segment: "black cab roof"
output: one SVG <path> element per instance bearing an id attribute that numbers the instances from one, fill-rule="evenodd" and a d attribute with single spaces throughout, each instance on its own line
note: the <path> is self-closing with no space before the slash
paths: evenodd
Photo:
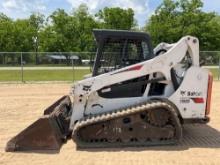
<path id="1" fill-rule="evenodd" d="M 126 39 L 141 39 L 150 40 L 150 38 L 149 34 L 148 34 L 144 32 L 137 32 L 125 30 L 118 30 L 102 29 L 95 29 L 94 28 L 93 33 L 95 37 L 97 42 L 100 40 L 102 40 L 108 38 L 116 38 L 121 39 L 119 38 Z"/>

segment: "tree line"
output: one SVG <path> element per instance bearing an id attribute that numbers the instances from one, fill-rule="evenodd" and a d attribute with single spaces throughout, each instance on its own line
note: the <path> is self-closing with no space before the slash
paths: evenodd
<path id="1" fill-rule="evenodd" d="M 58 9 L 49 16 L 47 17 L 39 13 L 33 14 L 27 19 L 18 19 L 14 20 L 2 13 L 0 15 L 0 52 L 33 52 L 37 51 L 44 52 L 88 52 L 95 51 L 95 44 L 91 29 L 118 29 L 140 31 L 146 31 L 151 35 L 154 46 L 161 42 L 166 42 L 170 43 L 178 41 L 182 36 L 191 35 L 198 37 L 200 41 L 201 50 L 220 50 L 220 16 L 214 12 L 206 12 L 202 11 L 203 4 L 201 0 L 163 0 L 162 4 L 160 4 L 150 18 L 148 18 L 144 27 L 139 27 L 134 17 L 134 11 L 131 9 L 123 9 L 119 7 L 111 8 L 106 7 L 95 14 L 89 13 L 88 7 L 84 4 L 81 5 L 76 9 L 69 13 L 62 9 Z"/>

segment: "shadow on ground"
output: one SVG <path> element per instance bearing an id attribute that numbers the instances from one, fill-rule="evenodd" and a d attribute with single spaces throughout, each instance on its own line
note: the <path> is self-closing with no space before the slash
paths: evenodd
<path id="1" fill-rule="evenodd" d="M 220 131 L 217 130 L 208 125 L 202 124 L 189 124 L 183 126 L 183 138 L 181 142 L 179 144 L 175 145 L 154 146 L 138 147 L 108 148 L 80 149 L 81 148 L 75 149 L 79 151 L 94 152 L 109 152 L 128 151 L 134 151 L 134 152 L 150 150 L 148 151 L 177 151 L 186 150 L 190 148 L 220 148 Z M 49 154 L 57 154 L 61 151 L 59 150 L 39 150 L 35 151 L 19 151 L 18 153 L 30 153 Z"/>
<path id="2" fill-rule="evenodd" d="M 124 151 L 142 151 L 149 150 L 154 151 L 158 150 L 171 151 L 175 151 L 186 150 L 190 148 L 220 148 L 220 131 L 217 130 L 208 125 L 202 124 L 188 124 L 183 126 L 183 138 L 179 144 L 175 145 L 158 146 L 138 147 L 117 148 L 108 148 L 88 149 L 79 149 L 77 150 L 83 151 L 98 152 L 107 151 L 111 152 Z"/>

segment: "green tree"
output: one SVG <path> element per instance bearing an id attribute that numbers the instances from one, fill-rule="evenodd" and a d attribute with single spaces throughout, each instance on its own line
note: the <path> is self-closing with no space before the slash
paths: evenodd
<path id="1" fill-rule="evenodd" d="M 49 23 L 42 33 L 42 40 L 43 38 L 42 44 L 42 48 L 46 51 L 53 51 L 62 52 L 69 51 L 69 45 L 70 43 L 68 39 L 68 34 L 67 30 L 69 26 L 70 18 L 67 13 L 64 10 L 60 9 L 59 9 L 52 13 L 52 14 L 48 19 Z"/>
<path id="2" fill-rule="evenodd" d="M 37 64 L 39 63 L 38 54 L 38 50 L 40 39 L 40 31 L 43 27 L 44 21 L 44 15 L 37 13 L 33 14 L 29 17 L 29 22 L 32 33 L 32 37 L 34 48 L 35 53 L 36 51 L 35 56 L 35 63 Z"/>
<path id="3" fill-rule="evenodd" d="M 145 29 L 147 31 L 151 34 L 155 45 L 162 41 L 167 42 L 175 42 L 183 36 L 188 35 L 192 35 L 198 37 L 200 41 L 200 45 L 202 50 L 213 50 L 218 49 L 220 42 L 220 27 L 218 22 L 214 21 L 216 17 L 216 14 L 212 12 L 208 13 L 202 11 L 203 4 L 201 0 L 176 0 L 178 1 L 170 0 L 164 0 L 162 4 L 157 8 L 154 15 L 152 15 Z"/>
<path id="4" fill-rule="evenodd" d="M 0 13 L 0 52 L 5 52 L 12 51 L 15 46 L 15 44 L 13 40 L 12 32 L 14 27 L 13 25 L 13 21 L 8 17 L 2 13 Z M 6 54 L 1 54 L 0 57 L 0 62 L 1 64 L 5 64 L 7 60 L 7 58 Z"/>
<path id="5" fill-rule="evenodd" d="M 134 18 L 134 12 L 131 8 L 127 9 L 123 9 L 118 7 L 113 8 L 109 8 L 107 7 L 102 10 L 99 11 L 96 15 L 99 19 L 102 25 L 101 27 L 103 28 L 110 29 L 118 29 L 129 30 L 133 28 L 136 24 L 135 24 L 136 22 Z"/>
<path id="6" fill-rule="evenodd" d="M 78 39 L 76 43 L 78 46 L 78 51 L 94 51 L 94 46 L 95 48 L 93 35 L 92 33 L 92 30 L 96 28 L 99 28 L 99 24 L 95 21 L 95 18 L 91 15 L 89 13 L 88 8 L 85 4 L 81 4 L 78 9 L 76 9 L 73 13 L 73 17 L 76 21 L 76 30 L 77 30 L 76 34 L 76 38 Z"/>
<path id="7" fill-rule="evenodd" d="M 12 19 L 11 19 L 2 13 L 0 13 L 0 51 L 2 52 L 13 51 L 13 47 L 15 47 L 12 34 L 14 27 Z"/>
<path id="8" fill-rule="evenodd" d="M 89 14 L 88 9 L 86 5 L 82 4 L 70 14 L 67 13 L 63 10 L 59 9 L 56 11 L 49 17 L 48 22 L 49 22 L 42 32 L 41 33 L 41 38 L 44 40 L 41 42 L 41 46 L 43 50 L 55 52 L 75 52 L 90 51 L 94 51 L 94 41 L 92 33 L 93 28 L 98 28 L 98 24 L 95 20 L 93 16 Z M 86 56 L 85 56 L 81 58 L 90 58 Z"/>
<path id="9" fill-rule="evenodd" d="M 27 52 L 34 51 L 35 47 L 33 43 L 33 37 L 39 35 L 37 34 L 40 28 L 40 23 L 35 23 L 38 22 L 34 20 L 34 18 L 38 19 L 43 17 L 35 17 L 35 15 L 31 15 L 29 19 L 18 19 L 14 21 L 3 14 L 0 14 L 0 51 L 15 52 Z M 20 55 L 11 54 L 6 56 L 12 60 L 9 61 L 15 61 L 15 59 L 20 60 Z M 23 57 L 26 62 L 31 62 L 31 56 L 25 53 Z M 5 62 L 5 58 L 4 57 L 3 62 L 4 63 Z M 43 20 L 42 19 L 41 24 L 43 24 Z M 38 24 L 39 26 L 36 25 Z"/>

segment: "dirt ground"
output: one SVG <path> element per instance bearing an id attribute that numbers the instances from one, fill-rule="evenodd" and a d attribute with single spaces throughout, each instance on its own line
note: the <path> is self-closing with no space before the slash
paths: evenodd
<path id="1" fill-rule="evenodd" d="M 178 145 L 174 146 L 152 147 L 134 148 L 110 149 L 76 150 L 75 144 L 70 140 L 65 144 L 62 147 L 59 153 L 54 153 L 50 152 L 46 153 L 35 153 L 27 152 L 7 153 L 3 151 L 8 140 L 37 119 L 42 113 L 45 108 L 61 96 L 69 93 L 70 84 L 8 84 L 10 85 L 0 84 L 0 165 L 12 164 L 21 165 L 29 164 L 33 165 L 37 164 L 46 165 L 48 164 L 53 165 L 63 164 L 84 165 L 135 165 L 174 165 L 178 164 L 189 165 L 220 165 L 220 82 L 215 82 L 213 88 L 213 94 L 211 116 L 211 122 L 207 125 L 202 125 L 184 126 L 184 137 L 182 142 Z"/>

